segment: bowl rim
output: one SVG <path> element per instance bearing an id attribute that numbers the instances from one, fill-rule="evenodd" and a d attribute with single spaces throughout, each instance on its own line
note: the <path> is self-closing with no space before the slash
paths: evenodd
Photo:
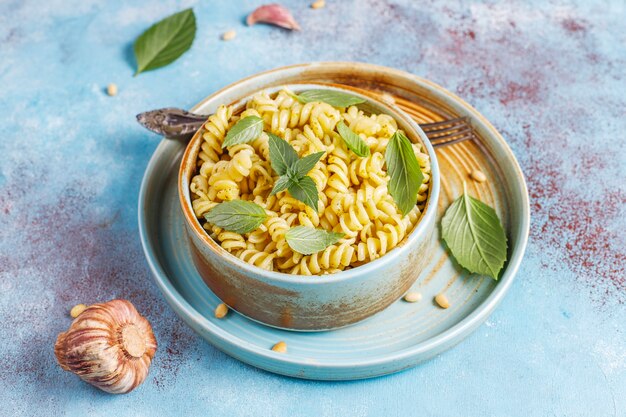
<path id="1" fill-rule="evenodd" d="M 282 88 L 291 86 L 310 87 L 346 92 L 364 99 L 394 118 L 398 123 L 407 128 L 405 132 L 409 138 L 417 137 L 427 150 L 431 165 L 431 177 L 426 206 L 416 226 L 397 245 L 384 255 L 374 260 L 350 269 L 327 275 L 305 275 L 266 270 L 243 261 L 226 250 L 209 236 L 193 212 L 189 190 L 189 182 L 186 178 L 186 165 L 194 152 L 201 144 L 201 129 L 195 132 L 192 138 L 186 146 L 179 167 L 177 184 L 179 200 L 185 222 L 194 234 L 214 255 L 219 256 L 236 268 L 242 269 L 258 278 L 262 277 L 269 282 L 309 285 L 325 284 L 345 281 L 374 273 L 381 268 L 389 267 L 406 251 L 411 249 L 422 239 L 427 238 L 428 226 L 436 220 L 440 189 L 440 174 L 436 155 L 433 146 L 418 124 L 405 112 L 396 106 L 390 105 L 376 98 L 344 85 L 324 83 L 292 83 L 281 84 L 275 87 L 263 86 L 255 88 L 255 92 L 237 100 L 229 105 L 244 103 L 259 92 L 271 89 L 278 91 Z M 206 103 L 221 93 L 231 90 L 235 90 L 247 79 L 243 79 L 211 94 L 201 102 Z"/>

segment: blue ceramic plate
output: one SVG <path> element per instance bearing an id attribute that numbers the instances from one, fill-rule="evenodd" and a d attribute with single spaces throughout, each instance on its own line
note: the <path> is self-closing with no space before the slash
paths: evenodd
<path id="1" fill-rule="evenodd" d="M 262 89 L 282 84 L 307 82 L 351 85 L 388 102 L 393 101 L 420 124 L 460 116 L 468 116 L 479 138 L 476 142 L 462 143 L 436 150 L 441 172 L 440 216 L 454 199 L 462 193 L 463 181 L 467 182 L 469 192 L 495 208 L 506 227 L 509 244 L 509 260 L 499 281 L 466 273 L 453 263 L 436 236 L 428 267 L 411 289 L 422 294 L 422 302 L 410 303 L 399 300 L 381 313 L 347 328 L 317 333 L 301 333 L 275 329 L 250 320 L 232 311 L 223 319 L 216 319 L 213 313 L 220 300 L 210 291 L 194 268 L 177 195 L 177 177 L 184 144 L 164 139 L 157 148 L 146 170 L 139 197 L 139 227 L 144 250 L 157 284 L 176 313 L 201 336 L 224 352 L 244 362 L 272 372 L 307 379 L 343 380 L 373 377 L 399 371 L 416 365 L 458 343 L 483 322 L 503 298 L 512 283 L 526 247 L 529 224 L 529 203 L 524 179 L 518 164 L 506 142 L 476 110 L 451 93 L 428 81 L 407 73 L 383 67 L 357 63 L 315 63 L 281 68 L 249 77 L 218 92 L 197 105 L 193 111 L 210 114 L 216 103 L 229 103 Z M 451 303 L 448 309 L 439 308 L 433 301 L 434 295 L 444 292 Z M 484 172 L 489 180 L 479 184 L 469 179 L 469 173 L 477 168 Z M 276 353 L 270 349 L 277 341 L 285 341 L 288 347 L 288 353 Z"/>

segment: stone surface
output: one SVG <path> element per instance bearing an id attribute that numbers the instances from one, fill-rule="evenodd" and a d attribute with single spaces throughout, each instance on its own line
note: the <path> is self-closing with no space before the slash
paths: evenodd
<path id="1" fill-rule="evenodd" d="M 455 416 L 483 415 L 536 416 L 626 415 L 626 174 L 626 80 L 626 7 L 622 1 L 523 1 L 501 2 L 329 1 L 324 9 L 313 10 L 306 1 L 285 1 L 303 28 L 295 33 L 263 25 L 245 27 L 243 20 L 261 1 L 228 2 L 83 0 L 38 2 L 26 0 L 0 3 L 0 319 L 0 414 L 17 416 L 38 415 L 235 416 L 262 415 L 367 416 L 416 414 Z M 278 66 L 316 60 L 355 60 L 391 66 L 429 78 L 463 97 L 493 122 L 510 143 L 526 175 L 532 204 L 531 240 L 517 280 L 501 306 L 479 330 L 456 348 L 414 369 L 374 380 L 344 383 L 307 382 L 269 374 L 233 360 L 200 339 L 171 312 L 151 280 L 139 242 L 136 217 L 137 195 L 143 171 L 159 139 L 141 128 L 133 116 L 140 111 L 165 106 L 189 107 L 215 90 L 248 75 Z M 69 310 L 74 304 L 102 301 L 117 297 L 128 298 L 152 321 L 160 347 L 146 383 L 128 396 L 112 397 L 85 384 L 56 366 L 52 349 L 56 334 L 70 326 Z M 134 77 L 132 41 L 154 21 L 191 5 L 198 16 L 198 35 L 191 50 L 171 66 Z M 220 42 L 220 34 L 232 28 L 239 34 L 232 42 Z M 118 85 L 117 97 L 105 94 L 109 82 Z"/>

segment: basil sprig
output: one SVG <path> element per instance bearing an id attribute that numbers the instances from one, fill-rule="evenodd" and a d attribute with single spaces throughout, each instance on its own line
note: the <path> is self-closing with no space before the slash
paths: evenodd
<path id="1" fill-rule="evenodd" d="M 275 183 L 270 195 L 273 195 L 283 190 L 287 189 L 292 196 L 317 211 L 318 195 L 318 191 L 314 182 L 307 174 L 323 156 L 324 152 L 318 152 L 299 159 L 294 148 L 287 142 L 274 134 L 268 133 L 269 139 L 269 150 L 270 160 L 272 167 L 280 176 Z"/>
<path id="2" fill-rule="evenodd" d="M 388 188 L 391 195 L 401 212 L 405 215 L 414 207 L 417 201 L 417 196 L 419 188 L 423 180 L 423 174 L 420 167 L 409 140 L 402 132 L 398 130 L 394 134 L 389 141 L 385 153 L 385 158 L 390 179 L 388 184 Z"/>
<path id="3" fill-rule="evenodd" d="M 345 236 L 345 234 L 336 232 L 328 231 L 322 229 L 318 229 L 306 226 L 298 226 L 289 229 L 285 234 L 285 238 L 288 244 L 294 251 L 305 255 L 309 255 L 323 250 L 335 243 Z"/>
<path id="4" fill-rule="evenodd" d="M 136 40 L 133 47 L 137 65 L 136 75 L 142 72 L 165 66 L 176 60 L 190 48 L 195 37 L 196 31 L 196 19 L 193 10 L 190 8 L 169 16 L 153 25 L 140 35 Z"/>
<path id="5" fill-rule="evenodd" d="M 507 254 L 507 239 L 502 225 L 494 209 L 482 202 L 468 195 L 465 182 L 464 184 L 464 193 L 447 209 L 441 222 L 443 238 L 455 259 L 463 267 L 471 272 L 487 275 L 497 280 L 506 260 Z"/>
<path id="6" fill-rule="evenodd" d="M 311 90 L 308 90 L 294 96 L 302 103 L 317 102 L 324 102 L 332 106 L 345 108 L 357 104 L 365 102 L 365 99 L 341 91 L 321 89 L 315 89 Z"/>
<path id="7" fill-rule="evenodd" d="M 260 206 L 252 202 L 243 200 L 233 200 L 231 201 L 223 202 L 215 206 L 207 213 L 204 216 L 207 221 L 225 230 L 241 234 L 250 232 L 258 228 L 267 217 L 265 210 Z"/>

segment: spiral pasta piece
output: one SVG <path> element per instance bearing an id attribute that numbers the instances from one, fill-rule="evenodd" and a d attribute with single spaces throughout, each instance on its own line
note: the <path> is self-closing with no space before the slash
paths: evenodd
<path id="1" fill-rule="evenodd" d="M 384 156 L 378 152 L 373 152 L 370 156 L 357 159 L 351 162 L 349 169 L 351 183 L 358 186 L 362 179 L 368 179 L 370 183 L 374 184 L 376 186 L 386 183 L 386 173 L 383 169 L 384 161 Z"/>
<path id="2" fill-rule="evenodd" d="M 326 194 L 332 198 L 338 193 L 347 193 L 350 185 L 350 180 L 348 176 L 348 167 L 345 161 L 337 156 L 331 155 L 328 159 L 328 171 L 330 176 L 326 185 L 332 189 Z"/>
<path id="3" fill-rule="evenodd" d="M 350 242 L 344 242 L 344 243 L 332 245 L 320 252 L 310 255 L 304 256 L 298 265 L 297 273 L 303 275 L 311 275 L 318 274 L 324 269 L 342 269 L 349 265 L 352 259 L 355 249 L 351 246 Z"/>
<path id="4" fill-rule="evenodd" d="M 236 256 L 243 260 L 243 261 L 264 269 L 272 271 L 273 269 L 273 261 L 276 256 L 276 254 L 269 251 L 265 249 L 261 250 L 251 249 L 246 249 L 236 253 Z"/>
<path id="5" fill-rule="evenodd" d="M 227 131 L 230 126 L 230 120 L 232 116 L 233 108 L 222 105 L 218 109 L 215 114 L 210 116 L 203 126 L 203 140 L 198 157 L 199 162 L 204 162 L 209 161 L 216 162 L 219 160 L 222 153 L 222 144 Z"/>

